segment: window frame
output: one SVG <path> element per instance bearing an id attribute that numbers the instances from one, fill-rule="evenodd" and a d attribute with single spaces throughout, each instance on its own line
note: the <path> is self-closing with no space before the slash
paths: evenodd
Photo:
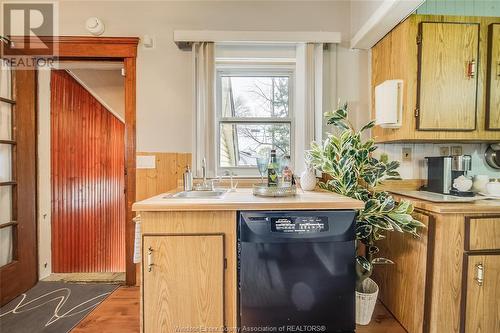
<path id="1" fill-rule="evenodd" d="M 294 169 L 295 153 L 295 112 L 294 108 L 295 90 L 295 78 L 296 76 L 295 63 L 264 63 L 260 62 L 225 62 L 216 64 L 215 105 L 215 128 L 216 176 L 223 176 L 225 172 L 230 172 L 237 177 L 260 177 L 257 167 L 249 166 L 225 167 L 220 165 L 220 125 L 225 124 L 289 124 L 290 128 L 290 150 L 291 168 Z M 279 118 L 257 117 L 250 117 L 246 118 L 238 117 L 222 117 L 222 76 L 243 77 L 268 77 L 277 76 L 288 77 L 288 87 L 289 91 L 288 104 L 288 117 Z"/>

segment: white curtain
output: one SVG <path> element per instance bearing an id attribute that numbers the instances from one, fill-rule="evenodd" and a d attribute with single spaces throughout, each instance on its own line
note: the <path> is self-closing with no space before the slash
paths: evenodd
<path id="1" fill-rule="evenodd" d="M 214 101 L 215 89 L 215 70 L 214 43 L 208 42 L 193 43 L 192 49 L 194 92 L 195 126 L 194 136 L 193 169 L 196 176 L 201 176 L 201 160 L 206 157 L 207 167 L 207 176 L 211 177 L 215 177 L 216 159 L 215 148 L 216 146 L 214 140 L 215 136 L 215 105 Z"/>
<path id="2" fill-rule="evenodd" d="M 316 140 L 321 140 L 323 124 L 323 61 L 324 55 L 323 51 L 324 47 L 324 43 L 305 43 L 297 45 L 296 82 L 296 127 L 295 157 L 296 159 L 295 167 L 297 174 L 304 170 L 305 165 L 304 161 L 305 157 L 305 151 L 309 149 L 311 141 Z"/>

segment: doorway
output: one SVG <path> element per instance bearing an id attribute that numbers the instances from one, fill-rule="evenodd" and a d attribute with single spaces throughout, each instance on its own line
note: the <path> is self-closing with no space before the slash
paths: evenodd
<path id="1" fill-rule="evenodd" d="M 51 264 L 53 273 L 93 273 L 64 276 L 63 280 L 109 280 L 109 272 L 116 278 L 121 273 L 124 280 L 125 265 L 125 164 L 124 89 L 120 63 L 110 63 L 80 62 L 62 62 L 50 74 L 50 132 L 51 226 Z"/>
<path id="2" fill-rule="evenodd" d="M 136 277 L 135 266 L 133 262 L 134 240 L 134 225 L 130 222 L 135 215 L 131 208 L 135 198 L 136 150 L 136 69 L 137 46 L 140 39 L 134 37 L 111 37 L 53 36 L 39 37 L 17 36 L 10 36 L 11 42 L 4 44 L 0 42 L 0 54 L 18 57 L 47 57 L 42 48 L 15 49 L 12 45 L 41 45 L 50 49 L 58 50 L 57 59 L 67 61 L 97 60 L 102 61 L 123 61 L 124 74 L 125 150 L 125 240 L 121 246 L 125 248 L 126 274 L 126 283 L 134 286 Z M 24 98 L 20 99 L 32 108 L 33 140 L 32 149 L 27 149 L 22 151 L 33 155 L 28 157 L 27 163 L 20 163 L 19 148 L 21 144 L 21 136 L 17 142 L 10 142 L 17 154 L 13 154 L 12 161 L 16 162 L 16 168 L 33 167 L 29 172 L 32 178 L 31 189 L 23 192 L 20 172 L 16 174 L 17 181 L 1 181 L 0 187 L 12 186 L 17 189 L 17 198 L 21 198 L 22 193 L 31 193 L 30 201 L 23 201 L 22 209 L 12 209 L 19 212 L 16 223 L 24 228 L 17 227 L 17 234 L 12 234 L 13 244 L 23 244 L 17 248 L 29 248 L 29 250 L 16 250 L 14 245 L 12 252 L 12 262 L 0 268 L 0 289 L 3 303 L 6 294 L 11 294 L 13 298 L 35 284 L 37 280 L 37 240 L 43 243 L 43 239 L 37 239 L 36 229 L 42 223 L 50 223 L 50 220 L 43 220 L 44 216 L 36 216 L 37 202 L 36 185 L 36 123 L 35 118 L 36 72 L 31 68 L 23 72 L 32 74 L 32 84 L 30 88 L 19 90 Z M 26 269 L 12 269 L 25 260 L 29 264 L 33 274 Z M 21 222 L 21 217 L 28 213 L 32 205 L 34 214 L 28 222 Z M 26 233 L 25 239 L 21 239 L 22 234 L 19 230 L 31 229 L 32 233 Z M 28 288 L 16 288 L 26 280 Z M 11 204 L 15 205 L 19 201 L 14 194 Z M 12 103 L 15 108 L 19 108 L 21 103 Z M 23 140 L 28 139 L 23 136 Z"/>

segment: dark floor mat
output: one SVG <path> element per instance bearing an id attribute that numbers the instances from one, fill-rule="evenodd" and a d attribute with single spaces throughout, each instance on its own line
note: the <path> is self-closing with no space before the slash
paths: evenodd
<path id="1" fill-rule="evenodd" d="M 40 281 L 32 288 L 4 306 L 0 308 L 0 332 L 31 333 L 63 333 L 68 332 L 73 328 L 98 305 L 115 290 L 120 286 L 117 284 L 103 284 L 105 283 L 93 284 L 87 283 L 81 284 L 58 282 L 48 282 Z"/>

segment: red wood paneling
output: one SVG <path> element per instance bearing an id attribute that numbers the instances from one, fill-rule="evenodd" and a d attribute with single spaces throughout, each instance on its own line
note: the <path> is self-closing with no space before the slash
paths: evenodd
<path id="1" fill-rule="evenodd" d="M 125 216 L 124 171 L 124 124 L 105 108 L 65 71 L 52 71 L 51 78 L 51 160 L 52 204 L 52 267 L 54 272 L 125 272 Z"/>

